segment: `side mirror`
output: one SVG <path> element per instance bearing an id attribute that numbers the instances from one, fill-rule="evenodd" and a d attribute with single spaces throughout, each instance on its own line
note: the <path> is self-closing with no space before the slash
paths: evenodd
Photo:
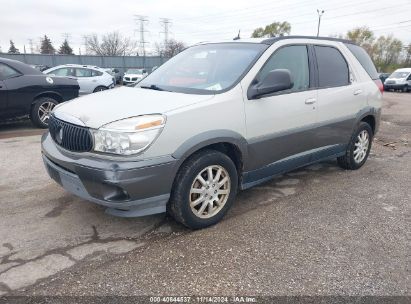
<path id="1" fill-rule="evenodd" d="M 256 99 L 264 95 L 284 90 L 290 89 L 293 87 L 294 83 L 293 83 L 290 71 L 286 69 L 277 69 L 271 71 L 259 82 L 251 85 L 248 90 L 247 95 L 248 99 Z"/>

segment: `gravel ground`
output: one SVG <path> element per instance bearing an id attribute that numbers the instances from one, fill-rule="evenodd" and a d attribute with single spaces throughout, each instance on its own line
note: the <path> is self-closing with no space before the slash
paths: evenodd
<path id="1" fill-rule="evenodd" d="M 66 295 L 70 296 L 117 295 L 213 295 L 288 296 L 293 295 L 410 296 L 410 214 L 411 193 L 410 189 L 411 169 L 411 94 L 385 93 L 383 120 L 369 159 L 364 167 L 357 171 L 342 171 L 334 161 L 314 165 L 292 172 L 252 189 L 240 193 L 228 216 L 216 226 L 199 231 L 189 231 L 162 215 L 137 219 L 118 219 L 105 215 L 100 208 L 73 197 L 48 180 L 38 160 L 39 138 L 35 136 L 0 140 L 3 175 L 0 184 L 1 203 L 0 242 L 0 295 Z M 21 147 L 30 145 L 26 155 L 20 155 Z"/>

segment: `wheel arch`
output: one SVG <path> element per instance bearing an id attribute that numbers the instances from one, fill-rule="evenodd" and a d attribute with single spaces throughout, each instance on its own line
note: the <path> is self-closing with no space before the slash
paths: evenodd
<path id="1" fill-rule="evenodd" d="M 176 168 L 176 175 L 181 166 L 189 157 L 198 152 L 207 149 L 215 150 L 226 154 L 234 163 L 237 169 L 239 180 L 240 181 L 244 166 L 244 163 L 247 159 L 248 154 L 247 151 L 247 143 L 244 137 L 243 137 L 238 133 L 228 130 L 218 130 L 202 133 L 194 136 L 183 143 L 172 155 L 175 158 L 179 160 L 178 165 Z"/>
<path id="2" fill-rule="evenodd" d="M 374 134 L 378 131 L 381 113 L 381 109 L 373 107 L 366 107 L 357 114 L 356 122 L 355 127 L 353 131 L 356 129 L 361 122 L 365 122 L 369 124 Z"/>
<path id="3" fill-rule="evenodd" d="M 58 103 L 60 103 L 64 100 L 63 99 L 62 95 L 56 92 L 52 91 L 44 91 L 46 92 L 42 92 L 34 96 L 34 97 L 31 104 L 33 105 L 36 101 L 37 100 L 42 97 L 47 97 L 55 99 Z"/>

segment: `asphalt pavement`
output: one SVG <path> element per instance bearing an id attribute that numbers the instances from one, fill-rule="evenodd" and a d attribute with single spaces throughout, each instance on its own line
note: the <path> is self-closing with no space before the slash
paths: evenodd
<path id="1" fill-rule="evenodd" d="M 126 219 L 105 215 L 103 208 L 84 201 L 67 193 L 47 177 L 40 156 L 40 136 L 29 132 L 43 132 L 26 125 L 0 126 L 0 295 L 74 296 L 113 295 L 215 295 L 284 296 L 303 295 L 410 296 L 410 283 L 411 127 L 411 94 L 385 93 L 383 115 L 380 131 L 376 136 L 369 159 L 364 167 L 356 171 L 344 171 L 331 161 L 310 166 L 284 175 L 257 187 L 241 192 L 229 213 L 222 222 L 210 228 L 192 232 L 163 215 Z"/>

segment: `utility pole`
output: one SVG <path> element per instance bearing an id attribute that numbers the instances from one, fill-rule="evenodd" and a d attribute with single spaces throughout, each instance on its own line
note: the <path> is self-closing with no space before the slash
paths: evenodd
<path id="1" fill-rule="evenodd" d="M 34 39 L 28 39 L 30 52 L 32 55 L 34 53 L 33 40 Z"/>
<path id="2" fill-rule="evenodd" d="M 169 40 L 169 29 L 172 23 L 170 19 L 168 18 L 160 18 L 160 23 L 163 27 L 163 31 L 159 33 L 162 34 L 164 34 L 164 48 L 167 49 L 167 45 Z"/>
<path id="3" fill-rule="evenodd" d="M 134 18 L 137 26 L 138 24 L 138 30 L 135 31 L 139 31 L 140 35 L 140 39 L 139 42 L 140 48 L 144 57 L 146 56 L 146 49 L 145 45 L 149 43 L 145 40 L 145 33 L 147 33 L 146 29 L 145 31 L 145 26 L 148 21 L 147 16 L 138 15 L 134 15 Z"/>
<path id="4" fill-rule="evenodd" d="M 323 10 L 319 11 L 321 10 L 317 9 L 318 17 L 318 22 L 317 33 L 317 37 L 319 36 L 320 24 L 322 15 L 323 15 L 325 11 Z"/>

